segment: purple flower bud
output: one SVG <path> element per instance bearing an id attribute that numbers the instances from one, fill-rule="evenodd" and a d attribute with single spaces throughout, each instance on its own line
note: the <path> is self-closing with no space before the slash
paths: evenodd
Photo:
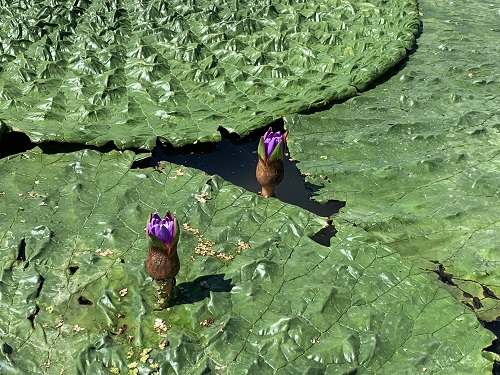
<path id="1" fill-rule="evenodd" d="M 174 243 L 174 241 L 178 238 L 177 227 L 177 221 L 175 215 L 173 218 L 170 213 L 168 211 L 163 219 L 156 213 L 150 216 L 147 225 L 147 235 L 151 234 L 160 240 L 169 250 Z"/>
<path id="2" fill-rule="evenodd" d="M 273 132 L 271 127 L 268 130 L 261 139 L 259 146 L 258 152 L 261 157 L 264 161 L 275 160 L 283 160 L 284 156 L 285 150 L 286 137 L 287 133 L 281 134 L 281 131 Z"/>

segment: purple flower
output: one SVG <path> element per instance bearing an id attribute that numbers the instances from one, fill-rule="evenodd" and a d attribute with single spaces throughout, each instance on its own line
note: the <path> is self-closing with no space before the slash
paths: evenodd
<path id="1" fill-rule="evenodd" d="M 259 144 L 258 151 L 259 156 L 266 162 L 276 160 L 283 160 L 284 156 L 285 150 L 286 137 L 287 133 L 281 134 L 281 131 L 273 132 L 271 127 L 268 130 L 261 139 Z"/>
<path id="2" fill-rule="evenodd" d="M 177 221 L 175 216 L 172 217 L 169 211 L 167 211 L 163 219 L 156 213 L 149 216 L 147 224 L 147 235 L 148 239 L 153 236 L 157 239 L 168 249 L 177 243 L 178 237 L 178 228 Z"/>

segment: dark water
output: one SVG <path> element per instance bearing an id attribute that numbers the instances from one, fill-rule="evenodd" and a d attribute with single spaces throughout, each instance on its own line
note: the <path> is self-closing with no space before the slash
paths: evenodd
<path id="1" fill-rule="evenodd" d="M 492 322 L 482 322 L 485 328 L 489 329 L 489 330 L 495 334 L 497 338 L 493 340 L 492 344 L 488 347 L 483 350 L 491 352 L 498 354 L 500 354 L 500 344 L 499 340 L 500 334 L 500 321 L 494 321 Z M 500 363 L 498 362 L 494 362 L 492 372 L 493 375 L 500 375 Z"/>
<path id="2" fill-rule="evenodd" d="M 236 139 L 227 134 L 223 134 L 222 142 L 187 146 L 175 149 L 169 145 L 158 143 L 152 153 L 151 157 L 134 162 L 133 168 L 155 167 L 159 161 L 166 161 L 202 170 L 209 175 L 217 174 L 226 180 L 251 192 L 260 193 L 261 186 L 257 181 L 255 175 L 257 160 L 257 149 L 260 138 L 267 129 L 262 129 L 243 139 Z M 339 211 L 346 203 L 338 201 L 330 201 L 325 204 L 321 204 L 310 199 L 311 190 L 307 189 L 296 162 L 290 160 L 288 154 L 284 159 L 285 175 L 282 182 L 276 189 L 276 198 L 283 202 L 297 206 L 323 217 L 328 218 Z M 325 246 L 329 246 L 330 240 L 335 234 L 335 230 L 330 221 L 325 219 L 325 227 L 311 238 L 315 241 Z M 273 130 L 279 130 L 276 126 Z"/>
<path id="3" fill-rule="evenodd" d="M 159 161 L 165 160 L 174 163 L 203 170 L 210 175 L 216 174 L 236 185 L 258 194 L 261 188 L 255 177 L 255 170 L 257 162 L 257 148 L 259 140 L 266 129 L 262 129 L 243 139 L 228 139 L 229 135 L 225 135 L 221 142 L 191 145 L 174 149 L 173 147 L 159 143 L 152 152 L 152 157 L 135 162 L 132 168 L 155 167 Z M 322 204 L 311 200 L 309 195 L 313 192 L 307 189 L 295 161 L 290 161 L 288 154 L 284 161 L 285 173 L 284 181 L 276 188 L 276 197 L 282 201 L 303 208 L 320 216 L 329 217 L 344 206 L 344 202 L 332 201 Z M 3 135 L 0 150 L 0 157 L 4 157 L 32 149 L 36 144 L 30 142 L 29 138 L 22 133 L 11 132 Z M 45 142 L 37 145 L 46 153 L 72 152 L 87 148 L 108 152 L 116 148 L 112 143 L 99 147 L 74 144 L 51 142 Z M 141 153 L 145 150 L 136 150 Z"/>
<path id="4" fill-rule="evenodd" d="M 491 331 L 498 337 L 496 338 L 500 337 L 500 321 L 495 321 L 491 322 L 483 322 L 484 326 Z"/>
<path id="5" fill-rule="evenodd" d="M 260 193 L 261 186 L 257 181 L 255 175 L 257 160 L 257 152 L 258 140 L 238 145 L 233 144 L 228 139 L 225 139 L 213 146 L 212 150 L 203 150 L 199 153 L 192 152 L 171 155 L 165 148 L 157 147 L 153 153 L 153 157 L 141 162 L 141 166 L 154 166 L 162 160 L 202 170 L 211 175 L 215 174 L 232 183 L 254 193 Z M 287 156 L 284 161 L 285 175 L 283 182 L 276 189 L 276 198 L 284 202 L 301 207 L 320 216 L 329 217 L 343 207 L 345 202 L 331 201 L 324 205 L 311 200 L 303 180 L 295 162 L 290 161 Z"/>
<path id="6" fill-rule="evenodd" d="M 217 143 L 205 143 L 175 148 L 170 145 L 159 142 L 153 151 L 152 156 L 135 162 L 132 168 L 143 168 L 156 166 L 158 162 L 164 160 L 174 163 L 202 170 L 209 175 L 217 174 L 226 180 L 251 192 L 259 193 L 261 188 L 256 179 L 255 172 L 257 161 L 257 148 L 260 137 L 265 133 L 267 127 L 252 132 L 244 138 L 240 138 L 221 129 L 222 141 Z M 285 173 L 284 181 L 276 188 L 276 198 L 286 203 L 295 205 L 321 216 L 325 217 L 325 227 L 311 238 L 317 242 L 328 247 L 330 240 L 335 234 L 335 230 L 328 218 L 339 211 L 346 203 L 338 201 L 330 201 L 325 204 L 321 204 L 310 199 L 313 187 L 308 190 L 295 162 L 290 160 L 287 154 L 284 161 Z M 24 133 L 10 132 L 2 135 L 0 142 L 0 158 L 26 151 L 38 146 L 45 153 L 51 154 L 56 153 L 74 152 L 87 148 L 105 152 L 118 149 L 112 142 L 100 147 L 69 143 L 49 142 L 34 144 Z M 275 131 L 279 130 L 284 131 L 282 121 L 278 121 L 272 125 Z M 144 152 L 144 150 L 131 150 L 137 152 Z"/>

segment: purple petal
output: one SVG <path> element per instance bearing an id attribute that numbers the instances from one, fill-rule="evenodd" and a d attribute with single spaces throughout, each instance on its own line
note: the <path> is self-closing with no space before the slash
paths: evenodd
<path id="1" fill-rule="evenodd" d="M 273 152 L 279 142 L 283 140 L 283 136 L 280 131 L 278 131 L 274 133 L 270 130 L 269 130 L 265 133 L 264 138 L 264 145 L 265 155 L 268 159 Z M 283 148 L 283 144 L 282 142 L 282 146 Z"/>
<path id="2" fill-rule="evenodd" d="M 157 231 L 158 227 L 159 226 L 152 225 L 148 230 L 149 233 L 154 235 L 154 236 L 158 237 Z"/>
<path id="3" fill-rule="evenodd" d="M 155 225 L 159 224 L 161 221 L 161 217 L 156 213 L 155 213 L 152 215 L 151 222 L 154 226 Z"/>
<path id="4" fill-rule="evenodd" d="M 150 221 L 148 223 L 147 229 L 150 233 L 152 232 L 152 228 L 160 222 L 161 220 L 160 216 L 156 213 L 154 213 L 151 217 Z"/>
<path id="5" fill-rule="evenodd" d="M 281 138 L 281 132 L 279 131 L 276 132 L 268 131 L 265 135 L 266 138 L 269 139 L 277 138 Z"/>
<path id="6" fill-rule="evenodd" d="M 271 128 L 267 130 L 263 137 L 264 139 L 264 141 L 269 138 L 272 133 Z"/>
<path id="7" fill-rule="evenodd" d="M 164 225 L 160 225 L 157 230 L 158 234 L 158 235 L 155 236 L 167 246 L 169 246 L 172 239 L 171 231 L 170 231 L 168 227 Z"/>
<path id="8" fill-rule="evenodd" d="M 176 233 L 175 218 L 168 211 L 163 219 L 156 213 L 152 214 L 147 225 L 147 232 L 155 236 L 156 237 L 169 248 L 173 241 L 174 237 Z"/>
<path id="9" fill-rule="evenodd" d="M 277 138 L 272 138 L 273 139 L 270 139 L 268 144 L 267 145 L 266 152 L 266 156 L 268 159 L 274 150 L 279 141 Z"/>
<path id="10" fill-rule="evenodd" d="M 171 244 L 175 236 L 175 227 L 173 223 L 172 224 L 169 228 L 170 240 L 169 244 Z"/>

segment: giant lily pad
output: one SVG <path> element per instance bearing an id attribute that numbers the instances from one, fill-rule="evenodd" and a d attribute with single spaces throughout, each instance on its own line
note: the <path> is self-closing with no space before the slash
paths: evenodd
<path id="1" fill-rule="evenodd" d="M 345 134 L 345 181 L 334 188 L 322 187 L 317 196 L 345 198 L 348 204 L 337 220 L 339 231 L 328 248 L 317 244 L 308 237 L 322 227 L 325 219 L 273 199 L 265 199 L 204 173 L 164 162 L 157 169 L 131 170 L 134 153 L 83 151 L 65 154 L 44 154 L 38 149 L 0 160 L 0 309 L 0 372 L 5 374 L 48 373 L 213 374 L 396 373 L 491 373 L 491 363 L 480 354 L 494 337 L 479 324 L 471 310 L 456 300 L 431 277 L 438 276 L 484 316 L 496 311 L 494 289 L 496 257 L 488 252 L 486 283 L 475 272 L 469 278 L 462 270 L 476 271 L 481 258 L 471 250 L 472 241 L 483 247 L 497 221 L 485 199 L 496 198 L 493 181 L 496 162 L 493 116 L 472 112 L 463 117 L 464 129 L 437 126 L 438 111 L 462 110 L 465 103 L 493 105 L 495 74 L 481 65 L 466 73 L 470 79 L 482 73 L 486 78 L 474 81 L 488 97 L 452 96 L 463 105 L 441 106 L 434 116 L 427 106 L 421 112 L 435 121 L 395 122 L 390 105 L 368 94 L 339 107 L 344 120 L 330 116 L 301 118 L 290 126 L 290 147 L 315 184 L 335 183 L 332 143 Z M 158 135 L 177 145 L 219 138 L 218 126 L 243 134 L 278 117 L 332 99 L 346 99 L 397 63 L 412 45 L 418 23 L 415 2 L 388 1 L 370 2 L 326 1 L 289 4 L 211 2 L 83 1 L 41 2 L 0 0 L 0 119 L 1 133 L 8 128 L 25 132 L 35 141 L 53 140 L 101 145 L 112 139 L 118 146 L 151 148 Z M 183 224 L 179 249 L 182 264 L 177 304 L 168 310 L 154 311 L 155 283 L 145 274 L 145 218 L 155 209 L 175 211 Z M 425 26 L 441 18 L 451 22 L 436 23 L 434 32 L 440 37 L 462 11 L 485 13 L 489 9 L 467 3 L 463 8 L 423 3 Z M 471 210 L 468 168 L 479 177 L 482 220 L 463 219 L 462 203 Z M 451 44 L 438 44 L 431 38 L 436 55 L 435 80 L 460 70 L 440 70 L 440 62 L 460 57 Z M 364 113 L 363 99 L 391 122 L 392 133 Z M 414 142 L 432 158 L 415 165 L 416 156 L 395 141 Z M 432 143 L 406 139 L 405 126 L 415 124 Z M 417 108 L 418 101 L 400 93 L 397 111 Z M 427 87 L 423 79 L 407 70 L 406 87 Z M 454 207 L 444 199 L 442 189 L 459 186 Z M 378 144 L 391 168 L 380 168 L 381 158 L 369 145 L 384 137 Z M 465 134 L 478 114 L 486 129 Z M 467 150 L 457 154 L 457 169 L 453 170 L 450 148 Z M 406 180 L 408 164 L 420 177 Z M 393 98 L 395 91 L 385 92 L 382 84 L 376 94 Z M 351 118 L 355 112 L 360 120 L 354 133 Z M 462 232 L 470 235 L 461 247 L 459 243 Z M 423 42 L 410 61 L 418 61 Z M 360 183 L 362 176 L 370 176 L 372 184 Z M 367 149 L 352 146 L 364 139 Z M 456 12 L 444 17 L 436 9 Z M 472 144 L 490 153 L 473 151 Z M 432 141 L 433 131 L 443 143 Z M 339 133 L 330 135 L 333 123 Z"/>
<path id="2" fill-rule="evenodd" d="M 249 193 L 212 175 L 164 162 L 159 169 L 130 170 L 134 155 L 130 152 L 105 154 L 87 150 L 75 153 L 47 155 L 35 150 L 1 160 L 0 230 L 1 272 L 0 304 L 2 308 L 0 366 L 2 374 L 50 373 L 122 373 L 235 374 L 260 372 L 266 374 L 341 373 L 461 373 L 488 374 L 492 364 L 481 356 L 481 349 L 490 343 L 493 335 L 482 328 L 471 311 L 453 298 L 424 272 L 364 230 L 346 225 L 328 247 L 318 245 L 308 237 L 323 226 L 323 219 L 301 209 Z M 167 310 L 154 311 L 155 287 L 145 272 L 146 241 L 143 232 L 148 213 L 157 209 L 175 211 L 182 227 L 179 249 L 182 266 L 178 279 L 180 291 L 178 304 Z"/>
<path id="3" fill-rule="evenodd" d="M 243 135 L 280 117 L 332 99 L 348 98 L 400 61 L 412 47 L 419 23 L 415 1 L 383 0 L 360 2 L 321 0 L 312 2 L 224 1 L 140 1 L 59 1 L 55 7 L 52 1 L 0 0 L 0 118 L 11 128 L 24 132 L 35 142 L 50 140 L 102 145 L 111 140 L 120 148 L 135 147 L 152 149 L 158 136 L 176 145 L 220 139 L 218 127 Z"/>
<path id="4" fill-rule="evenodd" d="M 289 144 L 292 155 L 301 161 L 298 165 L 302 172 L 309 175 L 308 181 L 323 188 L 316 190 L 316 199 L 341 199 L 347 202 L 339 217 L 339 222 L 355 223 L 406 258 L 414 260 L 420 267 L 436 273 L 455 297 L 476 311 L 481 319 L 491 321 L 500 316 L 500 259 L 498 250 L 500 217 L 496 208 L 499 196 L 500 107 L 498 103 L 500 68 L 495 62 L 500 58 L 498 50 L 489 47 L 498 39 L 497 13 L 492 6 L 474 2 L 440 3 L 421 1 L 424 32 L 418 41 L 418 48 L 402 71 L 386 82 L 325 112 L 288 119 L 290 130 Z M 480 26 L 472 19 L 481 19 Z"/>

